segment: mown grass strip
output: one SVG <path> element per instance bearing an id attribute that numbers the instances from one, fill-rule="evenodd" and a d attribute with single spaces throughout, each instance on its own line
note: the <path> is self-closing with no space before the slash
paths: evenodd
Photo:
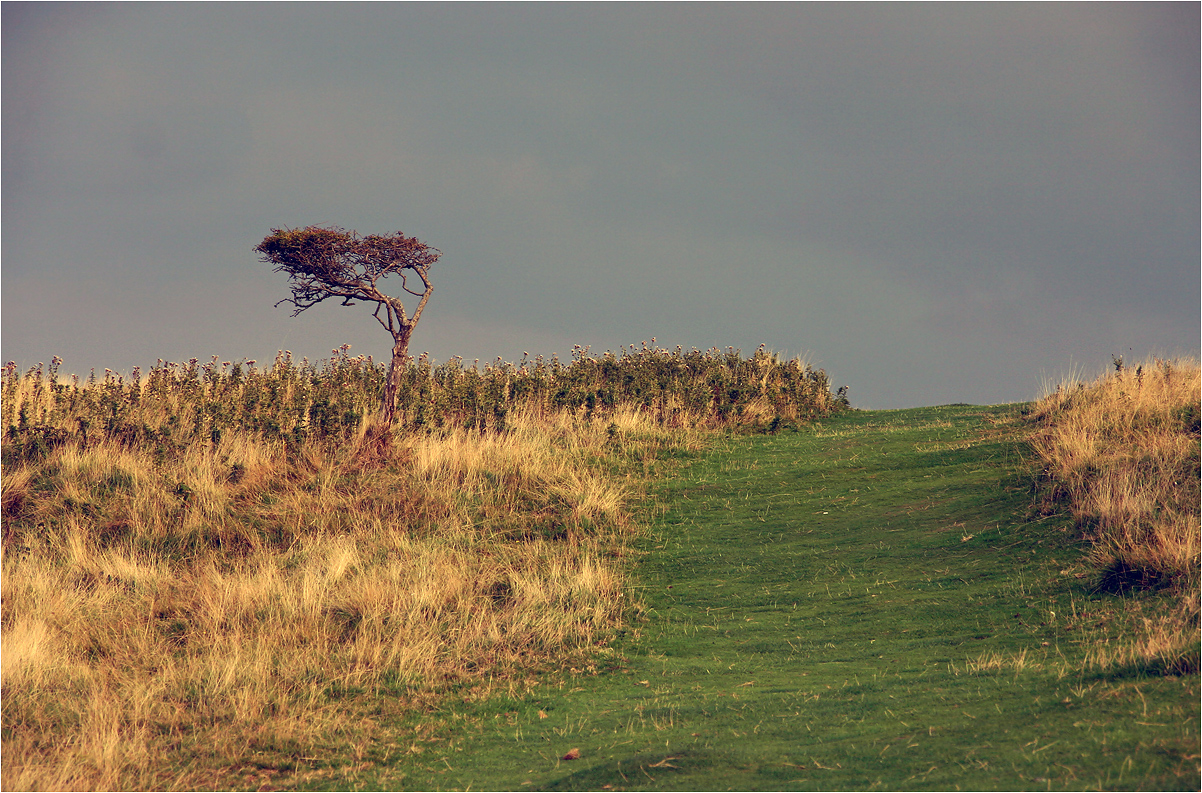
<path id="1" fill-rule="evenodd" d="M 1132 604 L 1097 591 L 1067 518 L 1038 518 L 1016 405 L 988 408 L 961 406 L 886 412 L 856 412 L 792 434 L 733 438 L 725 449 L 692 462 L 661 494 L 668 503 L 638 571 L 648 615 L 643 627 L 617 643 L 625 664 L 608 674 L 576 670 L 515 686 L 510 699 L 452 703 L 411 724 L 410 738 L 391 746 L 372 747 L 351 774 L 309 778 L 312 785 L 423 789 L 737 789 L 1198 789 L 1199 677 L 1150 676 L 1139 668 L 1091 670 L 1086 662 L 1091 646 L 1120 628 Z M 1157 608 L 1159 594 L 1144 593 L 1146 609 Z"/>

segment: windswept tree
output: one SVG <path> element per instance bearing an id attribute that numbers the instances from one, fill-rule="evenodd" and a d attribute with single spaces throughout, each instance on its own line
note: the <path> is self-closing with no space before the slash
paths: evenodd
<path id="1" fill-rule="evenodd" d="M 274 229 L 254 250 L 261 254 L 261 260 L 274 265 L 274 271 L 288 274 L 292 296 L 276 303 L 294 305 L 293 317 L 327 299 L 339 299 L 345 307 L 360 301 L 376 303 L 374 316 L 391 335 L 394 341 L 386 385 L 381 404 L 380 417 L 384 430 L 392 426 L 396 411 L 398 390 L 407 360 L 410 338 L 432 291 L 428 270 L 440 256 L 441 252 L 399 232 L 394 235 L 359 237 L 356 232 L 336 227 L 311 226 L 301 229 Z M 418 300 L 411 314 L 407 313 L 402 299 L 381 292 L 380 281 L 391 275 L 399 276 L 401 289 Z"/>

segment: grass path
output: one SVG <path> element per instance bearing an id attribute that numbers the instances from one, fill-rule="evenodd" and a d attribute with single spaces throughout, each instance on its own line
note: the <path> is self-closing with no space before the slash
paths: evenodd
<path id="1" fill-rule="evenodd" d="M 459 703 L 435 715 L 442 727 L 430 734 L 417 727 L 411 743 L 371 749 L 357 783 L 367 788 L 534 790 L 585 789 L 781 790 L 834 789 L 1199 789 L 1199 677 L 1159 678 L 1138 674 L 1101 676 L 1080 670 L 1090 634 L 1112 618 L 1106 596 L 1093 594 L 1063 519 L 1032 520 L 1029 467 L 1022 457 L 1014 406 L 858 412 L 797 433 L 734 439 L 724 449 L 689 463 L 661 494 L 667 505 L 638 570 L 649 615 L 642 628 L 620 642 L 621 668 L 597 675 L 563 673 L 519 697 L 485 704 Z M 575 748 L 580 759 L 560 759 Z"/>

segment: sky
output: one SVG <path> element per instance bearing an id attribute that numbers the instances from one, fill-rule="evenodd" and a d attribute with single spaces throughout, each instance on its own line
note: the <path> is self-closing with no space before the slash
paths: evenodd
<path id="1" fill-rule="evenodd" d="M 365 307 L 325 303 L 292 318 L 287 280 L 251 250 L 274 228 L 333 225 L 371 235 L 403 232 L 443 251 L 431 274 L 434 290 L 409 348 L 441 360 L 569 354 L 576 343 L 600 352 L 654 339 L 661 347 L 767 349 L 820 366 L 862 408 L 1026 401 L 1064 375 L 1101 372 L 1115 356 L 1199 356 L 1202 313 L 1200 266 L 1199 4 L 239 4 L 2 4 L 3 147 L 0 354 L 24 368 L 59 355 L 64 373 L 145 368 L 160 360 L 271 360 L 281 348 L 317 361 L 341 345 L 386 361 L 392 341 Z"/>

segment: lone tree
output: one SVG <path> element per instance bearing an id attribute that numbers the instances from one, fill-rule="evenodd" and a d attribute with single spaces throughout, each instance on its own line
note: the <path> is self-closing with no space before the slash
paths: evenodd
<path id="1" fill-rule="evenodd" d="M 310 226 L 302 229 L 274 229 L 254 250 L 261 254 L 261 261 L 275 265 L 274 271 L 288 273 L 292 295 L 276 304 L 290 303 L 295 307 L 292 316 L 328 299 L 340 299 L 343 306 L 352 306 L 356 300 L 377 303 L 373 316 L 394 337 L 392 356 L 380 410 L 381 423 L 384 429 L 390 428 L 394 421 L 401 377 L 407 362 L 410 337 L 432 292 L 428 269 L 440 257 L 441 252 L 399 232 L 394 235 L 359 237 L 356 232 L 336 227 Z M 399 275 L 403 291 L 419 299 L 411 315 L 407 314 L 402 299 L 385 294 L 379 289 L 379 282 L 390 275 Z M 413 276 L 422 283 L 420 291 L 413 289 L 409 279 Z"/>

